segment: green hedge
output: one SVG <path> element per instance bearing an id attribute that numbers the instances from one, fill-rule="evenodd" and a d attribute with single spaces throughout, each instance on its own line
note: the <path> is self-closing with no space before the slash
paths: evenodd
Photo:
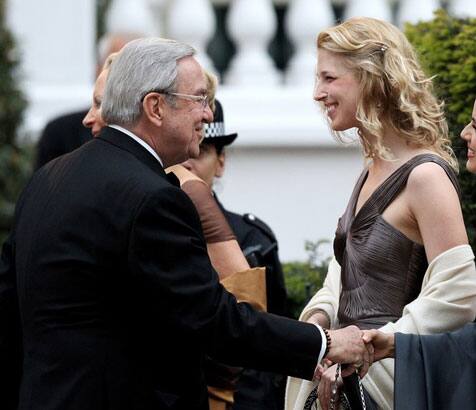
<path id="1" fill-rule="evenodd" d="M 449 124 L 453 146 L 460 161 L 460 171 L 459 180 L 462 190 L 462 200 L 463 212 L 470 241 L 474 250 L 476 243 L 476 177 L 465 170 L 467 153 L 466 145 L 459 137 L 461 131 L 470 120 L 474 101 L 476 97 L 476 19 L 460 19 L 449 16 L 444 10 L 436 11 L 434 20 L 413 25 L 406 25 L 406 34 L 410 41 L 415 47 L 425 70 L 427 74 L 434 77 L 435 90 L 440 99 L 444 101 L 447 119 Z"/>
<path id="2" fill-rule="evenodd" d="M 283 263 L 283 269 L 288 297 L 287 302 L 289 314 L 293 317 L 297 319 L 309 299 L 321 288 L 326 275 L 329 262 L 329 258 L 322 258 L 320 255 L 320 247 L 329 241 L 323 240 L 315 242 L 308 241 L 305 246 L 308 254 L 308 262 L 295 262 Z"/>
<path id="3" fill-rule="evenodd" d="M 18 128 L 22 120 L 26 102 L 17 84 L 16 69 L 18 64 L 17 51 L 12 37 L 5 25 L 4 13 L 5 9 L 5 0 L 0 0 L 0 245 L 10 229 L 15 203 L 19 193 L 30 173 L 30 150 L 17 143 L 16 138 Z"/>

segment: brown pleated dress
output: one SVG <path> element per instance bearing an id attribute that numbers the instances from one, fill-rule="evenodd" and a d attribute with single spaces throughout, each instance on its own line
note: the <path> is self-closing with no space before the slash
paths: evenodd
<path id="1" fill-rule="evenodd" d="M 334 242 L 334 250 L 335 256 L 341 267 L 342 288 L 339 301 L 338 318 L 341 327 L 355 324 L 362 329 L 378 328 L 389 322 L 394 322 L 401 317 L 404 306 L 416 298 L 420 292 L 422 280 L 428 265 L 424 247 L 414 242 L 387 222 L 382 216 L 383 212 L 405 187 L 410 173 L 417 166 L 426 162 L 435 162 L 443 168 L 459 193 L 459 188 L 455 173 L 446 161 L 434 154 L 423 154 L 414 157 L 397 169 L 375 190 L 355 216 L 355 210 L 358 197 L 369 172 L 365 169 L 356 184 L 344 215 L 339 220 Z"/>

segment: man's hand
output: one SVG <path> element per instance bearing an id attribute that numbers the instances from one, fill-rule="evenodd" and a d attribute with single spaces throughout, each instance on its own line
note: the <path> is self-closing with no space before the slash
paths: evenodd
<path id="1" fill-rule="evenodd" d="M 389 334 L 381 332 L 377 330 L 365 330 L 363 337 L 365 343 L 371 343 L 373 346 L 375 351 L 374 353 L 376 361 L 380 360 L 384 358 L 390 358 L 394 357 L 395 349 L 395 343 L 394 334 Z"/>
<path id="2" fill-rule="evenodd" d="M 331 341 L 329 351 L 326 358 L 336 363 L 348 364 L 352 366 L 342 366 L 342 377 L 348 376 L 356 370 L 359 372 L 359 376 L 363 377 L 367 372 L 374 359 L 374 349 L 371 343 L 365 344 L 362 338 L 363 332 L 357 327 L 352 325 L 342 329 L 336 330 L 329 330 L 329 334 Z"/>

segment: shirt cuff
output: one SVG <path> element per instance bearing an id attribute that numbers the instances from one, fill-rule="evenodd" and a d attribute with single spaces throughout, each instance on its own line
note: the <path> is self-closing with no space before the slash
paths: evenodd
<path id="1" fill-rule="evenodd" d="M 324 357 L 325 352 L 327 347 L 327 339 L 323 330 L 322 327 L 316 324 L 315 325 L 318 329 L 321 335 L 321 340 L 322 340 L 320 352 L 318 358 L 317 364 L 321 363 L 321 362 Z"/>

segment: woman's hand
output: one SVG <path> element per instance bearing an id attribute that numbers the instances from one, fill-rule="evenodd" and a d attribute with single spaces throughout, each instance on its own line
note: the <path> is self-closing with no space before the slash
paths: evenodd
<path id="1" fill-rule="evenodd" d="M 374 348 L 374 360 L 376 361 L 380 360 L 384 358 L 389 358 L 394 357 L 395 345 L 395 339 L 393 333 L 384 333 L 374 329 L 372 330 L 364 330 L 363 340 L 367 344 L 371 343 Z"/>
<path id="2" fill-rule="evenodd" d="M 321 377 L 318 387 L 317 391 L 318 397 L 322 410 L 328 410 L 332 396 L 332 389 L 334 385 L 335 381 L 335 377 L 337 369 L 337 365 L 333 365 L 325 370 Z M 336 384 L 337 389 L 335 397 L 337 401 L 340 395 L 340 390 L 343 383 L 341 377 L 339 377 Z"/>

